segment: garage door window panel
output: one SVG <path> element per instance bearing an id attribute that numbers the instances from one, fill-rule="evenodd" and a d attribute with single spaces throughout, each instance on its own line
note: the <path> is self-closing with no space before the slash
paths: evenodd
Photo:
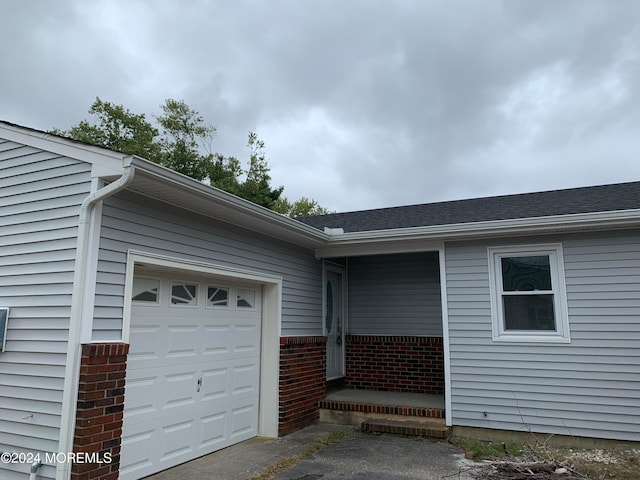
<path id="1" fill-rule="evenodd" d="M 189 307 L 198 307 L 198 290 L 199 285 L 195 283 L 173 281 L 171 287 L 171 300 L 170 302 L 172 306 Z"/>
<path id="2" fill-rule="evenodd" d="M 237 293 L 237 298 L 236 307 L 240 309 L 255 309 L 256 301 L 256 290 L 250 289 L 238 288 Z"/>
<path id="3" fill-rule="evenodd" d="M 159 304 L 160 280 L 156 278 L 138 277 L 134 277 L 132 289 L 132 301 L 147 304 Z"/>
<path id="4" fill-rule="evenodd" d="M 225 287 L 218 286 L 212 285 L 208 285 L 207 290 L 207 308 L 229 308 L 229 288 Z"/>

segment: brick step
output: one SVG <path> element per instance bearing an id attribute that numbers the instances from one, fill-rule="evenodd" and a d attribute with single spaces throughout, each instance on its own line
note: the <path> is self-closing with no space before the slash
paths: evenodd
<path id="1" fill-rule="evenodd" d="M 432 429 L 436 430 L 445 426 L 445 410 L 441 408 L 391 405 L 386 405 L 358 402 L 328 400 L 324 399 L 319 402 L 320 412 L 320 423 L 343 424 L 357 426 L 361 426 L 363 422 L 375 420 L 398 422 L 412 422 L 427 430 Z"/>
<path id="2" fill-rule="evenodd" d="M 436 438 L 441 439 L 447 439 L 450 433 L 450 428 L 445 426 L 443 421 L 441 424 L 432 422 L 428 423 L 411 421 L 405 421 L 382 419 L 370 419 L 361 423 L 361 431 L 367 433 L 381 433 L 396 434 L 408 436 Z"/>
<path id="3" fill-rule="evenodd" d="M 345 412 L 372 413 L 390 415 L 427 418 L 445 418 L 445 410 L 440 408 L 432 407 L 423 407 L 375 404 L 359 402 L 335 401 L 324 399 L 319 402 L 319 408 L 327 410 Z"/>

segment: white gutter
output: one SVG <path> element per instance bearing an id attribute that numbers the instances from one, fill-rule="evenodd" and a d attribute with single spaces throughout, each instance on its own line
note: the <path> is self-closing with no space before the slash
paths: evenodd
<path id="1" fill-rule="evenodd" d="M 424 250 L 425 242 L 437 242 L 496 236 L 536 234 L 609 228 L 624 228 L 640 226 L 640 209 L 618 211 L 596 212 L 528 218 L 524 218 L 442 225 L 401 228 L 395 229 L 344 233 L 331 235 L 327 245 L 315 249 L 317 258 L 357 254 L 353 248 L 363 250 L 368 244 L 371 249 L 400 241 L 409 246 L 415 244 L 417 250 Z M 435 244 L 432 250 L 439 250 Z"/>
<path id="2" fill-rule="evenodd" d="M 133 164 L 138 172 L 136 186 L 136 191 L 197 213 L 215 217 L 227 223 L 250 229 L 279 238 L 294 235 L 305 244 L 312 248 L 323 245 L 331 237 L 326 233 L 304 223 L 288 217 L 213 186 L 208 185 L 162 166 L 139 157 L 134 157 Z M 178 189 L 182 195 L 188 194 L 197 196 L 202 198 L 201 207 L 207 202 L 215 202 L 215 209 L 206 209 L 194 210 L 182 203 L 177 203 L 170 198 L 169 191 L 160 190 L 164 182 Z M 149 191 L 144 184 L 143 179 L 151 180 L 155 191 Z"/>
<path id="3" fill-rule="evenodd" d="M 68 345 L 66 362 L 59 443 L 58 452 L 68 453 L 72 451 L 75 429 L 81 347 L 80 342 L 83 322 L 82 315 L 84 306 L 87 272 L 87 259 L 92 246 L 90 233 L 92 212 L 95 205 L 106 198 L 127 187 L 134 178 L 135 169 L 132 165 L 133 156 L 123 157 L 123 172 L 121 177 L 107 186 L 92 193 L 85 199 L 80 207 L 73 289 L 71 304 Z M 70 476 L 70 463 L 65 463 L 57 465 L 56 480 L 68 480 Z"/>

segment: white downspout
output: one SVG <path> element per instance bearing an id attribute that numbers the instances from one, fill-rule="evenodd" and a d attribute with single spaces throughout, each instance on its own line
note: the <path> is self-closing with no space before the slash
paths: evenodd
<path id="1" fill-rule="evenodd" d="M 67 453 L 72 452 L 75 429 L 81 347 L 80 342 L 83 322 L 82 315 L 84 306 L 87 271 L 88 255 L 91 247 L 90 242 L 91 215 L 94 205 L 128 186 L 134 178 L 135 168 L 132 164 L 133 156 L 128 156 L 123 159 L 123 173 L 121 177 L 107 186 L 92 193 L 85 199 L 80 207 L 73 289 L 71 304 L 68 345 L 66 363 L 62 407 L 59 445 L 58 452 Z M 70 466 L 67 462 L 57 466 L 56 475 L 56 480 L 68 480 L 70 476 Z"/>
<path id="2" fill-rule="evenodd" d="M 37 475 L 38 469 L 42 466 L 42 462 L 41 461 L 37 461 L 33 463 L 32 464 L 30 468 L 29 480 L 35 480 L 37 479 Z"/>

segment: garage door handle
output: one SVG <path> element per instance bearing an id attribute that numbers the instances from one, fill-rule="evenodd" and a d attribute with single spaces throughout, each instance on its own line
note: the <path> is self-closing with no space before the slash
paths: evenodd
<path id="1" fill-rule="evenodd" d="M 197 382 L 197 392 L 201 392 L 200 391 L 202 384 L 202 377 L 200 377 Z"/>

